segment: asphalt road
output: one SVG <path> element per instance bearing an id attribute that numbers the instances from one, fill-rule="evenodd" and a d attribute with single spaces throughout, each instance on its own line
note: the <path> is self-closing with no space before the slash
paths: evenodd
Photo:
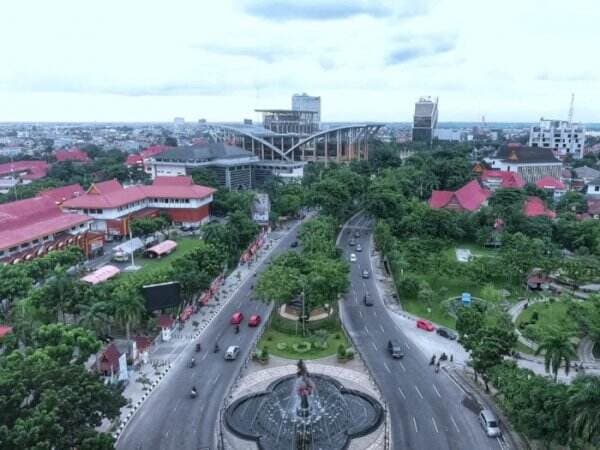
<path id="1" fill-rule="evenodd" d="M 358 216 L 349 221 L 342 231 L 339 244 L 348 260 L 351 253 L 356 253 L 357 261 L 351 264 L 351 289 L 342 303 L 344 324 L 352 335 L 364 360 L 371 369 L 384 397 L 388 403 L 391 418 L 393 449 L 428 450 L 461 450 L 508 449 L 507 444 L 495 438 L 488 438 L 479 424 L 475 413 L 463 405 L 464 394 L 460 387 L 442 370 L 437 374 L 429 364 L 431 355 L 425 355 L 405 335 L 392 319 L 378 294 L 373 277 L 362 279 L 362 270 L 367 269 L 372 275 L 370 239 L 372 231 L 370 220 L 364 216 Z M 399 360 L 393 359 L 387 351 L 387 343 L 390 338 L 399 339 L 404 347 L 405 358 Z M 357 230 L 362 235 L 355 240 L 363 246 L 362 252 L 358 252 L 348 243 Z M 367 291 L 374 302 L 374 306 L 365 306 L 362 299 Z"/>
<path id="2" fill-rule="evenodd" d="M 172 368 L 166 377 L 148 398 L 129 423 L 121 435 L 117 444 L 117 449 L 126 450 L 183 450 L 216 449 L 214 435 L 220 407 L 250 350 L 250 342 L 259 329 L 248 327 L 248 318 L 253 314 L 260 314 L 264 323 L 270 308 L 265 304 L 251 299 L 252 291 L 251 286 L 257 279 L 250 276 L 241 286 L 201 335 L 202 351 L 196 354 L 193 343 L 176 359 Z M 290 249 L 290 245 L 296 238 L 297 228 L 292 228 L 286 235 L 274 242 L 275 248 L 271 254 L 270 258 Z M 231 345 L 239 345 L 242 349 L 236 361 L 224 361 L 224 350 Z M 229 322 L 232 314 L 240 310 L 244 315 L 244 321 L 240 327 L 240 333 L 235 335 L 234 328 Z M 196 386 L 199 395 L 194 399 L 190 398 L 191 386 Z M 196 366 L 190 369 L 187 364 L 192 356 L 196 359 Z M 214 344 L 217 340 L 221 349 L 219 353 L 213 353 Z M 266 262 L 254 268 L 259 272 L 266 267 Z"/>

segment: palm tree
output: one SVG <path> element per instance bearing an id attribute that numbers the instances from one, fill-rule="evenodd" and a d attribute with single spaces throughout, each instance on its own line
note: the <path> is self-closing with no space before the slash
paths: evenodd
<path id="1" fill-rule="evenodd" d="M 570 335 L 559 330 L 553 330 L 544 337 L 536 352 L 536 356 L 543 352 L 545 361 L 545 368 L 546 372 L 551 371 L 554 375 L 554 380 L 556 383 L 559 368 L 564 361 L 565 367 L 565 374 L 568 375 L 571 361 L 576 357 L 576 351 L 574 346 L 570 340 Z"/>
<path id="2" fill-rule="evenodd" d="M 130 326 L 136 324 L 140 321 L 142 314 L 145 308 L 141 297 L 135 288 L 135 287 L 128 284 L 124 284 L 115 290 L 114 295 L 114 316 L 125 328 L 127 341 L 130 342 Z"/>
<path id="3" fill-rule="evenodd" d="M 574 437 L 580 438 L 587 442 L 592 442 L 600 436 L 600 377 L 585 375 L 577 378 L 569 388 L 569 398 L 567 404 L 569 413 L 571 417 L 571 431 Z"/>
<path id="4" fill-rule="evenodd" d="M 106 333 L 110 335 L 111 333 L 111 327 L 113 320 L 109 313 L 109 305 L 103 301 L 99 301 L 90 305 L 84 304 L 77 305 L 80 312 L 79 317 L 79 323 L 84 326 L 93 330 L 99 335 Z"/>

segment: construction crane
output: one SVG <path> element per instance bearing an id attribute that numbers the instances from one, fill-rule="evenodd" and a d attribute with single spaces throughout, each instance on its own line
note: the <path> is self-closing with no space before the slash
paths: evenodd
<path id="1" fill-rule="evenodd" d="M 571 98 L 569 112 L 568 117 L 568 121 L 570 127 L 572 125 L 574 109 L 574 93 L 572 93 Z"/>

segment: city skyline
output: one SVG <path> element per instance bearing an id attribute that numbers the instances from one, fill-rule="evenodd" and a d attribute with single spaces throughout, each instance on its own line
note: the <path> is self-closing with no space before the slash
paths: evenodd
<path id="1" fill-rule="evenodd" d="M 254 108 L 288 108 L 291 94 L 305 92 L 322 98 L 322 121 L 358 121 L 411 122 L 414 103 L 422 94 L 440 97 L 440 122 L 479 121 L 484 114 L 488 122 L 536 122 L 540 117 L 566 120 L 571 92 L 575 92 L 575 121 L 600 123 L 600 111 L 593 108 L 600 100 L 598 63 L 586 56 L 600 33 L 594 26 L 592 12 L 600 7 L 588 0 L 571 1 L 567 21 L 563 2 L 549 1 L 542 8 L 532 2 L 511 1 L 490 5 L 445 0 L 412 2 L 373 1 L 307 1 L 299 4 L 277 0 L 214 3 L 208 6 L 187 1 L 160 4 L 156 2 L 106 2 L 84 9 L 79 3 L 67 0 L 35 5 L 36 14 L 30 14 L 33 2 L 11 3 L 0 8 L 7 22 L 0 32 L 6 64 L 0 76 L 0 122 L 33 121 L 116 122 L 169 121 L 179 115 L 189 120 L 240 121 L 244 118 L 257 119 Z"/>

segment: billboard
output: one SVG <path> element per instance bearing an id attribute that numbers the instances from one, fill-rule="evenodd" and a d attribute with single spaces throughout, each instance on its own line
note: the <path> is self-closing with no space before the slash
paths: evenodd
<path id="1" fill-rule="evenodd" d="M 165 282 L 167 283 L 162 283 L 143 286 L 142 291 L 145 301 L 147 311 L 155 311 L 178 306 L 180 305 L 182 301 L 180 293 L 181 287 L 179 282 Z"/>

